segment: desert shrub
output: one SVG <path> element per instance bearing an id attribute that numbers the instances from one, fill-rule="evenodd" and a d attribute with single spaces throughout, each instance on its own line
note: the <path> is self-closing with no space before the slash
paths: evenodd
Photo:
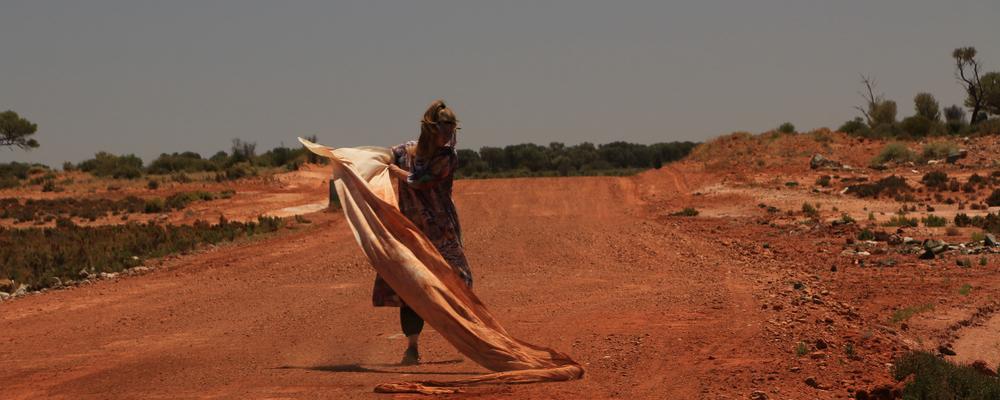
<path id="1" fill-rule="evenodd" d="M 974 173 L 968 178 L 967 183 L 975 185 L 979 185 L 981 186 L 986 184 L 990 181 L 988 179 L 975 173 Z"/>
<path id="2" fill-rule="evenodd" d="M 875 240 L 875 233 L 870 230 L 866 228 L 861 230 L 858 234 L 857 239 L 863 241 Z"/>
<path id="3" fill-rule="evenodd" d="M 907 320 L 918 314 L 930 311 L 934 309 L 934 304 L 930 303 L 924 303 L 926 304 L 916 305 L 895 310 L 889 320 L 894 323 L 899 323 Z"/>
<path id="4" fill-rule="evenodd" d="M 158 213 L 162 212 L 166 210 L 166 203 L 164 199 L 159 197 L 154 197 L 145 200 L 144 209 L 144 213 Z"/>
<path id="5" fill-rule="evenodd" d="M 123 199 L 115 200 L 104 198 L 69 198 L 47 199 L 28 199 L 22 202 L 14 198 L 0 199 L 0 219 L 11 218 L 20 221 L 42 220 L 47 216 L 55 216 L 61 218 L 79 218 L 91 220 L 105 216 L 109 213 L 127 213 L 142 212 L 144 205 L 144 201 L 134 196 L 129 196 Z"/>
<path id="6" fill-rule="evenodd" d="M 955 226 L 961 227 L 972 226 L 972 220 L 967 214 L 963 213 L 957 213 L 953 221 Z"/>
<path id="7" fill-rule="evenodd" d="M 818 220 L 820 217 L 819 204 L 814 205 L 807 202 L 804 202 L 801 208 L 803 215 L 811 219 Z"/>
<path id="8" fill-rule="evenodd" d="M 870 136 L 870 129 L 862 118 L 857 117 L 854 119 L 846 122 L 838 128 L 838 131 L 857 136 L 866 137 Z"/>
<path id="9" fill-rule="evenodd" d="M 159 180 L 154 179 L 150 179 L 147 183 L 147 188 L 151 190 L 156 190 L 159 188 L 160 184 Z"/>
<path id="10" fill-rule="evenodd" d="M 821 175 L 815 182 L 817 186 L 825 187 L 829 187 L 830 185 L 831 180 L 831 176 L 829 175 Z"/>
<path id="11" fill-rule="evenodd" d="M 792 123 L 788 122 L 783 122 L 777 129 L 778 132 L 786 134 L 791 134 L 796 132 L 795 126 Z"/>
<path id="12" fill-rule="evenodd" d="M 55 180 L 47 180 L 43 183 L 41 191 L 44 192 L 53 192 L 58 190 L 54 181 Z"/>
<path id="13" fill-rule="evenodd" d="M 924 161 L 939 159 L 944 159 L 950 154 L 957 151 L 958 147 L 954 143 L 942 141 L 924 144 L 920 158 Z"/>
<path id="14" fill-rule="evenodd" d="M 20 180 L 28 179 L 31 169 L 41 167 L 36 164 L 32 164 L 16 162 L 11 162 L 9 163 L 0 163 L 0 177 L 13 177 Z"/>
<path id="15" fill-rule="evenodd" d="M 952 105 L 952 106 L 944 108 L 944 112 L 945 122 L 948 132 L 952 134 L 960 134 L 964 132 L 968 126 L 965 116 L 965 112 L 963 108 L 957 105 Z"/>
<path id="16" fill-rule="evenodd" d="M 970 366 L 958 365 L 938 357 L 928 352 L 919 351 L 908 353 L 897 359 L 893 366 L 893 375 L 896 380 L 901 381 L 911 376 L 913 378 L 903 387 L 903 399 L 924 399 L 931 400 L 958 399 L 979 400 L 996 399 L 1000 398 L 1000 382 L 997 378 L 986 375 Z"/>
<path id="17" fill-rule="evenodd" d="M 192 182 L 192 179 L 185 173 L 182 172 L 180 173 L 171 174 L 170 179 L 175 182 L 180 183 L 188 183 Z"/>
<path id="18" fill-rule="evenodd" d="M 228 199 L 235 195 L 236 191 L 231 189 L 227 189 L 220 192 L 219 197 L 223 199 Z"/>
<path id="19" fill-rule="evenodd" d="M 922 177 L 921 182 L 926 186 L 930 188 L 934 188 L 939 190 L 943 190 L 947 188 L 948 178 L 947 172 L 939 171 L 933 171 L 926 174 Z"/>
<path id="20" fill-rule="evenodd" d="M 16 188 L 20 186 L 20 180 L 13 176 L 0 176 L 0 189 Z"/>
<path id="21" fill-rule="evenodd" d="M 901 121 L 899 125 L 903 133 L 910 137 L 919 138 L 925 137 L 931 135 L 940 133 L 937 123 L 922 116 L 915 115 L 906 118 Z"/>
<path id="22" fill-rule="evenodd" d="M 922 219 L 922 221 L 926 227 L 941 227 L 946 226 L 947 222 L 946 218 L 938 216 L 932 214 Z"/>
<path id="23" fill-rule="evenodd" d="M 78 169 L 85 172 L 88 172 L 95 176 L 102 177 L 111 177 L 117 179 L 134 179 L 139 178 L 142 174 L 143 161 L 133 154 L 118 156 L 105 152 L 98 152 L 93 159 L 87 160 L 78 164 Z"/>
<path id="24" fill-rule="evenodd" d="M 967 182 L 961 186 L 961 190 L 966 193 L 974 193 L 976 188 L 974 184 Z"/>
<path id="25" fill-rule="evenodd" d="M 948 189 L 953 192 L 958 192 L 960 189 L 961 185 L 956 178 L 953 178 L 949 180 L 948 185 Z"/>
<path id="26" fill-rule="evenodd" d="M 929 93 L 920 93 L 915 96 L 914 101 L 916 115 L 926 119 L 932 122 L 936 122 L 940 120 L 941 115 L 940 106 L 936 99 Z"/>
<path id="27" fill-rule="evenodd" d="M 231 180 L 235 180 L 247 177 L 256 176 L 257 174 L 257 169 L 248 162 L 242 162 L 232 165 L 225 169 L 224 174 L 224 179 Z"/>
<path id="28" fill-rule="evenodd" d="M 679 211 L 670 214 L 670 216 L 674 216 L 693 217 L 699 215 L 699 211 L 692 207 L 685 207 L 685 208 Z"/>
<path id="29" fill-rule="evenodd" d="M 985 201 L 988 206 L 993 207 L 1000 206 L 1000 189 L 995 189 L 987 198 Z"/>
<path id="30" fill-rule="evenodd" d="M 146 172 L 150 174 L 168 174 L 182 172 L 186 172 L 190 173 L 208 171 L 216 171 L 221 167 L 216 163 L 207 159 L 203 159 L 200 154 L 188 151 L 181 153 L 171 153 L 173 154 L 162 153 L 158 158 L 154 159 L 146 169 Z"/>
<path id="31" fill-rule="evenodd" d="M 916 218 L 909 218 L 903 215 L 895 215 L 888 221 L 883 224 L 884 226 L 895 227 L 917 227 L 919 224 L 919 220 Z"/>
<path id="32" fill-rule="evenodd" d="M 191 225 L 159 225 L 152 222 L 141 224 L 132 222 L 120 225 L 108 225 L 85 227 L 77 226 L 67 219 L 57 219 L 56 228 L 30 228 L 20 229 L 0 228 L 0 275 L 26 284 L 35 289 L 45 287 L 47 277 L 58 277 L 64 280 L 77 279 L 79 271 L 86 270 L 96 272 L 115 272 L 140 264 L 142 259 L 159 257 L 174 253 L 192 250 L 204 243 L 216 243 L 278 230 L 283 224 L 281 218 L 259 217 L 257 222 L 229 222 L 223 218 L 215 225 L 200 220 Z"/>
<path id="33" fill-rule="evenodd" d="M 455 177 L 485 178 L 533 176 L 568 176 L 591 175 L 623 176 L 678 160 L 690 154 L 697 144 L 690 142 L 675 142 L 646 145 L 623 142 L 614 142 L 596 146 L 588 141 L 571 147 L 557 141 L 545 146 L 527 143 L 502 147 L 483 147 L 478 151 L 463 149 L 458 151 L 459 166 Z M 701 152 L 708 154 L 713 152 L 717 145 L 710 144 L 702 148 Z M 725 136 L 715 141 L 726 141 Z"/>
<path id="34" fill-rule="evenodd" d="M 894 142 L 886 145 L 876 157 L 872 160 L 873 164 L 882 164 L 890 161 L 900 163 L 915 160 L 915 155 L 904 143 L 898 142 Z"/>
<path id="35" fill-rule="evenodd" d="M 848 186 L 846 193 L 855 195 L 862 198 L 869 197 L 878 197 L 882 195 L 886 195 L 894 197 L 898 196 L 903 193 L 911 192 L 912 188 L 907 184 L 905 178 L 893 175 L 874 182 Z"/>

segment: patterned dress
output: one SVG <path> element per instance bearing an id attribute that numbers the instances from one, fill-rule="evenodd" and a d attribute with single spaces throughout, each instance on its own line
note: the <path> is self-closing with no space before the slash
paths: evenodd
<path id="1" fill-rule="evenodd" d="M 410 141 L 392 148 L 395 164 L 411 173 L 406 181 L 399 183 L 398 194 L 399 210 L 429 238 L 443 257 L 469 286 L 472 287 L 472 274 L 464 253 L 458 216 L 452 198 L 453 174 L 458 165 L 457 154 L 453 142 L 440 148 L 437 153 L 427 160 L 415 158 L 417 141 Z M 373 306 L 403 306 L 403 302 L 387 283 L 377 274 L 373 290 Z"/>

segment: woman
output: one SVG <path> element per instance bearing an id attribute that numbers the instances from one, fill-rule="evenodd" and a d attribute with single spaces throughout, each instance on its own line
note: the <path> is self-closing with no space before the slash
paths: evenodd
<path id="1" fill-rule="evenodd" d="M 457 154 L 455 148 L 457 126 L 458 122 L 453 111 L 441 100 L 435 100 L 427 109 L 421 122 L 421 133 L 418 141 L 411 141 L 393 147 L 394 164 L 389 167 L 390 172 L 398 179 L 398 199 L 400 211 L 426 235 L 444 258 L 468 285 L 472 287 L 472 275 L 464 253 L 458 216 L 452 198 L 453 174 L 458 165 Z M 419 363 L 418 339 L 424 324 L 423 319 L 404 303 L 380 276 L 376 276 L 373 292 L 373 305 L 400 307 L 400 322 L 402 330 L 409 341 L 401 362 L 405 366 Z"/>

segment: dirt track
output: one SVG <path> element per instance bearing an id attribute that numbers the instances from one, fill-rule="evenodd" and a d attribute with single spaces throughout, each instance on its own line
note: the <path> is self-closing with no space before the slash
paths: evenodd
<path id="1" fill-rule="evenodd" d="M 699 174 L 669 167 L 630 178 L 550 178 L 458 181 L 455 195 L 476 280 L 475 291 L 516 337 L 568 352 L 587 369 L 583 381 L 547 384 L 474 388 L 454 398 L 746 398 L 755 390 L 764 390 L 773 398 L 844 398 L 844 385 L 869 385 L 873 380 L 859 377 L 886 374 L 880 358 L 854 366 L 796 358 L 791 345 L 799 338 L 767 328 L 789 325 L 778 320 L 779 291 L 795 270 L 820 271 L 830 268 L 796 245 L 759 248 L 776 231 L 747 219 L 663 217 L 665 213 L 690 204 L 693 191 L 712 182 Z M 371 272 L 340 214 L 310 214 L 313 223 L 280 235 L 174 258 L 150 274 L 31 296 L 0 304 L 0 378 L 4 398 L 377 398 L 372 386 L 387 381 L 452 378 L 487 372 L 461 356 L 431 329 L 423 338 L 424 366 L 397 367 L 405 340 L 399 333 L 396 310 L 370 307 Z M 849 336 L 835 329 L 857 328 L 859 321 L 845 322 L 829 309 L 811 304 L 802 308 L 813 313 L 780 317 L 794 325 L 832 315 L 818 332 L 828 337 Z M 827 389 L 803 385 L 803 378 L 823 373 L 854 379 L 832 391 L 833 377 L 818 375 Z M 738 199 L 728 195 L 711 199 L 699 198 L 698 205 L 723 209 Z M 876 336 L 873 352 L 897 348 Z M 852 282 L 839 289 L 849 295 Z M 754 199 L 743 199 L 752 210 Z"/>
<path id="2" fill-rule="evenodd" d="M 368 303 L 372 273 L 353 241 L 340 215 L 314 215 L 314 225 L 301 231 L 174 259 L 152 274 L 26 298 L 0 305 L 0 355 L 6 367 L 0 372 L 5 398 L 74 397 L 283 397 L 330 398 L 378 397 L 370 389 L 378 382 L 481 373 L 485 370 L 463 359 L 432 331 L 424 337 L 426 366 L 395 367 L 404 343 L 398 332 L 395 309 L 372 309 Z M 697 396 L 732 387 L 730 371 L 768 364 L 767 353 L 751 344 L 761 327 L 748 283 L 712 244 L 653 221 L 639 197 L 642 190 L 657 190 L 660 196 L 675 192 L 682 179 L 664 170 L 666 187 L 642 186 L 637 178 L 597 178 L 460 181 L 456 194 L 479 294 L 516 336 L 567 351 L 587 367 L 587 378 L 579 382 L 475 390 L 471 393 L 542 398 Z"/>

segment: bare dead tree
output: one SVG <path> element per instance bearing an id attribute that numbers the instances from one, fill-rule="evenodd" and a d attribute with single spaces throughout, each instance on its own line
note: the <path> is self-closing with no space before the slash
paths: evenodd
<path id="1" fill-rule="evenodd" d="M 956 78 L 965 89 L 968 95 L 966 105 L 972 108 L 972 112 L 969 123 L 974 124 L 978 122 L 979 114 L 983 107 L 985 95 L 985 91 L 981 83 L 980 70 L 980 65 L 975 58 L 977 51 L 974 47 L 965 47 L 955 49 L 952 55 L 956 63 Z"/>
<path id="2" fill-rule="evenodd" d="M 874 93 L 876 82 L 868 76 L 862 74 L 861 76 L 863 85 L 865 86 L 864 90 L 858 92 L 859 94 L 866 102 L 865 106 L 855 106 L 854 108 L 861 112 L 869 126 L 869 127 L 873 127 L 874 123 L 872 114 L 884 99 L 882 94 L 876 95 Z"/>

